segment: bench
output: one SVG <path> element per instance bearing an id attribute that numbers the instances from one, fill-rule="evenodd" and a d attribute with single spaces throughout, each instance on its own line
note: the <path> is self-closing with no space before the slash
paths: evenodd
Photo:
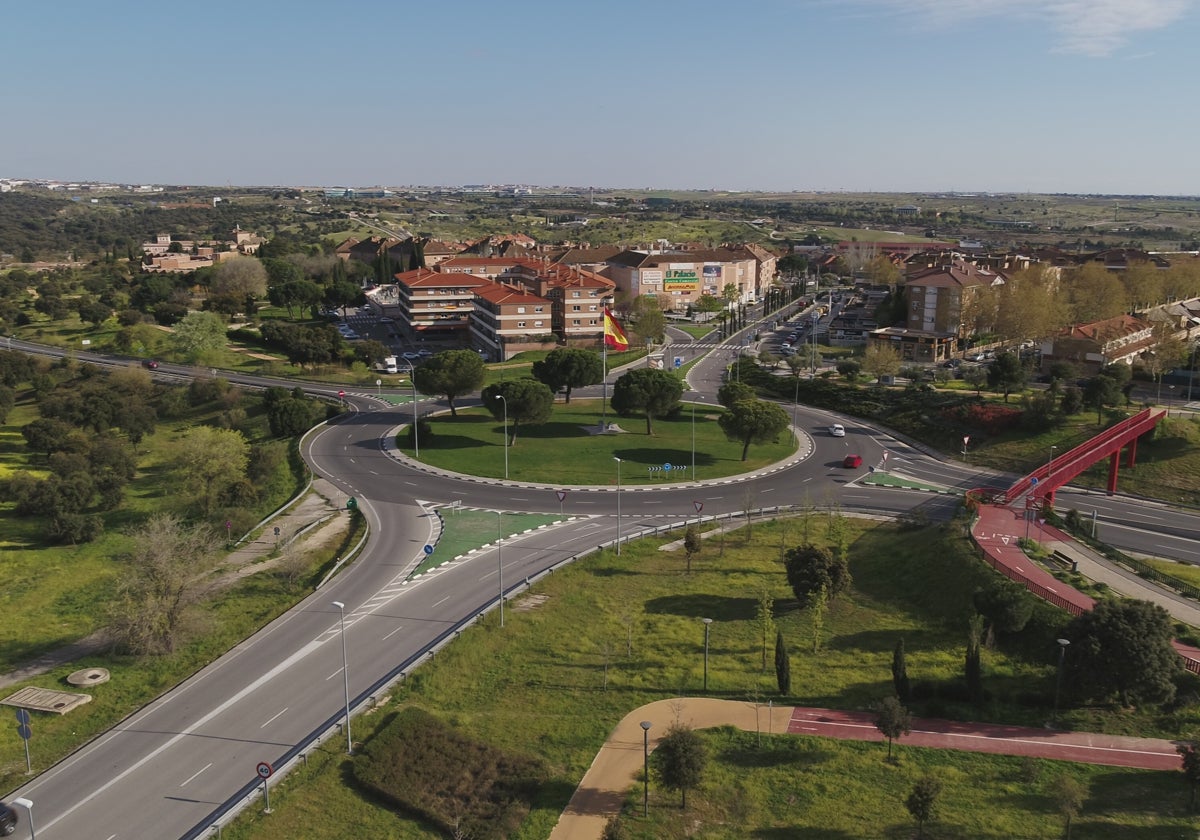
<path id="1" fill-rule="evenodd" d="M 1060 568 L 1073 572 L 1077 572 L 1078 565 L 1076 561 L 1061 551 L 1055 550 L 1046 558 L 1047 562 Z"/>

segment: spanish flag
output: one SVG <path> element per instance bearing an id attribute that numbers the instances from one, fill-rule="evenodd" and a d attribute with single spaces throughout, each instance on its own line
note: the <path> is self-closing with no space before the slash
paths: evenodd
<path id="1" fill-rule="evenodd" d="M 607 306 L 604 310 L 604 343 L 606 347 L 618 352 L 628 351 L 629 343 L 623 330 Z"/>

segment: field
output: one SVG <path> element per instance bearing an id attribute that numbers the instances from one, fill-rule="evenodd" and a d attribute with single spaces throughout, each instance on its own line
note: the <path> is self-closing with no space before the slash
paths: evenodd
<path id="1" fill-rule="evenodd" d="M 961 699 L 962 647 L 970 594 L 989 574 L 951 524 L 906 534 L 889 527 L 848 523 L 854 587 L 831 604 L 815 650 L 813 618 L 791 596 L 778 563 L 779 546 L 826 537 L 828 515 L 819 511 L 808 518 L 777 521 L 707 539 L 690 576 L 680 553 L 657 550 L 670 537 L 628 544 L 619 558 L 607 551 L 561 571 L 535 585 L 536 607 L 515 603 L 504 631 L 491 615 L 412 676 L 355 730 L 364 738 L 385 721 L 392 704 L 422 706 L 471 735 L 507 750 L 538 755 L 552 768 L 553 778 L 518 838 L 544 838 L 610 729 L 629 711 L 650 700 L 701 693 L 703 617 L 713 618 L 708 694 L 718 697 L 863 709 L 891 690 L 891 649 L 903 637 L 921 714 L 1042 725 L 1053 695 L 1054 635 L 1065 616 L 1043 605 L 1019 645 L 984 652 L 987 703 L 977 708 Z M 705 735 L 714 763 L 681 820 L 677 796 L 652 786 L 650 820 L 640 818 L 640 785 L 632 784 L 625 821 L 634 838 L 909 838 L 914 828 L 901 804 L 917 775 L 933 771 L 944 781 L 943 809 L 930 837 L 1055 838 L 1062 832 L 1046 783 L 1064 771 L 1082 780 L 1089 792 L 1079 824 L 1089 837 L 1175 838 L 1191 823 L 1181 776 L 911 748 L 898 743 L 899 763 L 885 763 L 883 746 L 800 738 L 716 731 Z M 343 752 L 332 742 L 272 790 L 273 814 L 247 813 L 222 835 L 239 840 L 294 836 L 322 840 L 346 833 L 411 840 L 440 836 L 354 791 Z M 1187 707 L 1168 716 L 1136 711 L 1066 710 L 1066 725 L 1137 730 L 1176 737 L 1195 725 L 1196 711 Z M 774 599 L 774 619 L 791 649 L 793 696 L 780 697 L 753 615 L 763 589 Z"/>
<path id="2" fill-rule="evenodd" d="M 596 435 L 587 430 L 596 428 L 602 412 L 597 400 L 573 400 L 570 404 L 556 403 L 551 421 L 539 426 L 522 426 L 507 454 L 509 479 L 543 483 L 616 485 L 617 472 L 613 457 L 623 459 L 621 481 L 634 484 L 684 480 L 684 475 L 657 469 L 668 463 L 691 469 L 693 418 L 687 406 L 677 417 L 655 419 L 653 438 L 646 435 L 644 417 L 619 417 L 608 409 L 608 423 L 616 422 L 626 433 Z M 443 413 L 431 418 L 432 441 L 421 440 L 421 461 L 438 467 L 479 476 L 503 478 L 505 473 L 504 425 L 482 409 L 459 410 L 457 419 Z M 694 417 L 696 479 L 716 478 L 754 470 L 789 456 L 795 449 L 795 439 L 785 432 L 777 443 L 751 446 L 747 462 L 741 461 L 741 444 L 728 441 L 715 420 L 720 409 L 702 408 Z M 400 433 L 398 442 L 407 443 L 407 434 Z"/>

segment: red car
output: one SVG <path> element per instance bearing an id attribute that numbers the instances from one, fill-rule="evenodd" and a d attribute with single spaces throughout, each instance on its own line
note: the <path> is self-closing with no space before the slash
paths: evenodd
<path id="1" fill-rule="evenodd" d="M 159 363 L 154 360 L 148 360 L 144 362 L 145 367 L 151 370 L 155 370 L 159 367 Z"/>
<path id="2" fill-rule="evenodd" d="M 845 468 L 858 468 L 862 466 L 863 460 L 861 456 L 856 454 L 847 454 L 843 460 L 842 466 Z"/>

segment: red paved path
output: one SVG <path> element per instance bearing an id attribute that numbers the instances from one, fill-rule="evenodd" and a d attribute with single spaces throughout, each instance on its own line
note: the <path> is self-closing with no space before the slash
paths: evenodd
<path id="1" fill-rule="evenodd" d="M 1181 766 L 1180 756 L 1175 752 L 1175 742 L 1167 740 L 1057 731 L 1044 729 L 918 718 L 913 718 L 911 734 L 901 737 L 898 744 L 1035 757 L 1104 765 L 1156 770 L 1177 771 Z M 799 707 L 793 709 L 788 728 L 789 734 L 814 735 L 852 740 L 881 741 L 885 740 L 874 724 L 874 715 L 867 713 Z"/>

